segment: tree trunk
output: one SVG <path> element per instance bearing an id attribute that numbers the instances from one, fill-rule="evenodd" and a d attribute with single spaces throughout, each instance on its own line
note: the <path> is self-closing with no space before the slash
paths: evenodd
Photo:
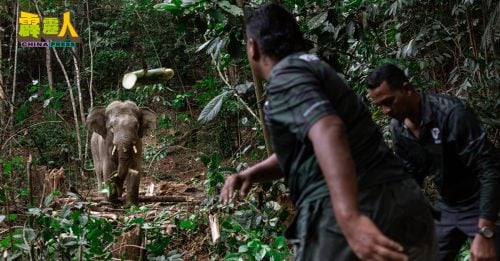
<path id="1" fill-rule="evenodd" d="M 49 88 L 52 92 L 53 90 L 53 78 L 52 65 L 51 56 L 51 52 L 50 48 L 46 48 L 46 61 L 45 59 L 46 65 L 47 75 Z"/>
<path id="2" fill-rule="evenodd" d="M 4 29 L 0 28 L 0 125 L 4 126 L 5 124 L 5 106 L 6 104 L 5 99 L 4 84 L 2 72 L 3 68 L 2 67 L 2 44 L 3 34 L 3 30 Z"/>
<path id="3" fill-rule="evenodd" d="M 90 74 L 88 82 L 88 87 L 90 103 L 90 108 L 93 108 L 93 86 L 92 88 L 93 80 L 93 53 L 91 41 L 91 27 L 89 11 L 88 1 L 89 0 L 85 1 L 86 7 L 86 15 L 88 26 L 88 44 L 90 59 Z M 84 153 L 82 165 L 84 165 L 87 160 L 88 154 L 89 139 L 90 135 L 87 129 L 85 138 L 86 137 L 84 149 Z"/>
<path id="4" fill-rule="evenodd" d="M 265 122 L 265 117 L 263 109 L 263 106 L 265 98 L 263 94 L 264 93 L 263 88 L 263 84 L 262 79 L 259 79 L 252 68 L 251 68 L 253 83 L 254 81 L 256 99 L 261 127 L 263 131 L 264 139 L 267 153 L 269 157 L 273 153 L 271 143 L 271 137 L 269 131 Z M 237 4 L 244 12 L 244 0 L 237 0 Z M 243 32 L 246 33 L 246 17 L 244 14 L 243 23 Z"/>
<path id="5" fill-rule="evenodd" d="M 16 20 L 15 25 L 16 23 L 16 28 L 15 35 L 16 33 L 15 40 L 14 63 L 13 75 L 12 84 L 12 92 L 11 96 L 10 113 L 10 117 L 13 117 L 14 113 L 14 106 L 16 91 L 16 82 L 17 66 L 18 46 L 18 36 L 17 32 L 19 31 L 19 23 L 17 22 L 19 19 L 19 1 L 20 0 L 16 1 Z M 13 119 L 11 122 L 12 126 L 13 124 Z"/>
<path id="6" fill-rule="evenodd" d="M 81 122 L 85 122 L 84 110 L 83 103 L 80 80 L 80 71 L 78 63 L 77 54 L 77 50 L 74 46 L 74 48 L 72 48 L 72 54 L 74 67 L 75 73 L 75 84 L 77 88 L 80 114 Z"/>
<path id="7" fill-rule="evenodd" d="M 64 65 L 59 57 L 57 52 L 55 48 L 50 48 L 52 49 L 57 60 L 65 77 L 68 89 L 69 89 L 71 104 L 72 104 L 73 114 L 74 119 L 77 142 L 78 157 L 80 164 L 82 161 L 82 150 L 80 132 L 78 119 L 77 110 L 75 102 L 75 99 L 70 81 L 66 70 L 64 66 Z M 76 184 L 78 179 L 76 174 L 75 182 Z"/>

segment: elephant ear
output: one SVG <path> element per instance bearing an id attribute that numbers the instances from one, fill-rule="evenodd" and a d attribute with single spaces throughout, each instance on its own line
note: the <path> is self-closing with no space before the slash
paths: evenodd
<path id="1" fill-rule="evenodd" d="M 97 133 L 103 137 L 106 137 L 106 118 L 105 113 L 106 107 L 102 106 L 96 106 L 91 109 L 91 110 L 88 115 L 86 121 L 86 127 L 89 131 Z"/>
<path id="2" fill-rule="evenodd" d="M 141 138 L 146 135 L 153 132 L 155 130 L 156 126 L 156 113 L 150 109 L 146 107 L 141 107 L 140 109 L 142 114 L 141 121 L 141 125 L 139 129 L 139 137 Z"/>

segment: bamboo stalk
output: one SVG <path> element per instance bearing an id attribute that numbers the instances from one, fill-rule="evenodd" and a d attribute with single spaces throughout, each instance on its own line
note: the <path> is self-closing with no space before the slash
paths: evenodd
<path id="1" fill-rule="evenodd" d="M 268 156 L 271 156 L 273 152 L 272 150 L 270 133 L 265 122 L 265 117 L 263 107 L 264 102 L 265 98 L 263 88 L 263 84 L 262 79 L 259 79 L 253 69 L 251 67 L 252 78 L 254 83 L 256 99 L 261 126 L 263 133 L 266 149 Z M 237 5 L 244 11 L 244 6 L 245 0 L 237 0 Z M 243 23 L 243 32 L 246 32 L 246 17 L 244 13 L 242 21 Z"/>
<path id="2" fill-rule="evenodd" d="M 170 80 L 174 76 L 174 72 L 172 69 L 163 67 L 149 70 L 140 70 L 128 73 L 126 73 L 123 77 L 122 83 L 123 87 L 127 89 L 131 89 L 135 87 L 138 87 L 151 84 L 159 83 Z"/>

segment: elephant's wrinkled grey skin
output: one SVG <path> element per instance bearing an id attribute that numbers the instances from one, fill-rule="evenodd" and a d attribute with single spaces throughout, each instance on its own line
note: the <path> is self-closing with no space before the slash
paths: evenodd
<path id="1" fill-rule="evenodd" d="M 86 126 L 89 131 L 93 132 L 91 140 L 91 147 L 93 160 L 98 181 L 98 186 L 99 192 L 102 188 L 102 182 L 107 182 L 110 186 L 110 192 L 109 201 L 116 202 L 118 197 L 122 195 L 124 181 L 127 177 L 126 204 L 128 205 L 137 203 L 140 178 L 142 173 L 142 137 L 155 129 L 156 125 L 156 114 L 148 108 L 138 107 L 133 101 L 114 101 L 106 107 L 102 106 L 97 106 L 91 109 L 86 121 Z M 135 170 L 139 172 L 132 171 L 128 170 Z"/>

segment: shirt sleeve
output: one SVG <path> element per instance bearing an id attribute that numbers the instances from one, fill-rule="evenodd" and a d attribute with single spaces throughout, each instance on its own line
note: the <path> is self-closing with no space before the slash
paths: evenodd
<path id="1" fill-rule="evenodd" d="M 448 134 L 446 139 L 448 143 L 453 144 L 456 151 L 463 163 L 470 167 L 472 171 L 478 175 L 481 184 L 480 191 L 480 217 L 490 220 L 496 221 L 499 209 L 500 197 L 500 162 L 498 153 L 487 137 L 478 119 L 467 105 L 459 105 L 452 109 L 447 119 Z"/>
<path id="2" fill-rule="evenodd" d="M 274 91 L 269 91 L 269 108 L 271 108 L 271 114 L 272 120 L 286 126 L 289 131 L 295 134 L 300 141 L 306 140 L 309 130 L 318 120 L 327 115 L 335 113 L 332 103 L 322 88 L 321 84 L 317 77 L 309 70 L 298 67 L 293 68 L 288 68 L 281 73 L 277 74 L 273 80 L 273 85 L 276 87 Z"/>

